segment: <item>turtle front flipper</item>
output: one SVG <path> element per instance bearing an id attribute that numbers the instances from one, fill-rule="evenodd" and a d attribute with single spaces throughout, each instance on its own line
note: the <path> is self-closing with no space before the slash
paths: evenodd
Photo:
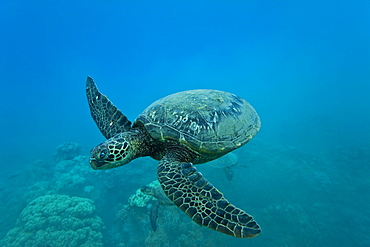
<path id="1" fill-rule="evenodd" d="M 159 164 L 157 172 L 158 178 L 165 193 L 175 204 L 198 224 L 205 226 L 225 234 L 240 238 L 250 238 L 258 235 L 261 231 L 259 226 L 250 215 L 230 203 L 224 198 L 223 194 L 204 178 L 200 172 L 197 172 L 195 167 L 190 163 L 184 163 L 172 158 L 163 158 Z"/>
<path id="2" fill-rule="evenodd" d="M 96 85 L 91 77 L 87 77 L 86 86 L 86 93 L 90 109 L 91 115 L 104 137 L 108 139 L 119 133 L 127 131 L 131 128 L 131 123 L 124 114 L 114 106 L 110 100 L 104 95 L 99 91 Z"/>

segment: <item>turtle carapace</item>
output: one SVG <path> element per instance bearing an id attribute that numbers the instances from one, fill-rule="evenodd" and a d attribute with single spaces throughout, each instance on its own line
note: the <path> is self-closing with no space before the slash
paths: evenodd
<path id="1" fill-rule="evenodd" d="M 218 158 L 244 145 L 256 135 L 261 125 L 259 117 L 253 107 L 245 100 L 231 93 L 214 90 L 192 90 L 176 93 L 165 97 L 154 102 L 143 111 L 132 124 L 122 112 L 117 109 L 105 95 L 101 94 L 92 78 L 88 76 L 86 86 L 86 91 L 91 114 L 98 127 L 107 140 L 91 150 L 90 163 L 93 169 L 110 169 L 124 165 L 139 157 L 150 156 L 159 161 L 157 172 L 158 179 L 164 192 L 170 200 L 198 224 L 207 227 L 225 234 L 240 238 L 250 238 L 259 234 L 261 229 L 252 216 L 230 203 L 219 190 L 206 180 L 194 165 L 204 163 Z"/>

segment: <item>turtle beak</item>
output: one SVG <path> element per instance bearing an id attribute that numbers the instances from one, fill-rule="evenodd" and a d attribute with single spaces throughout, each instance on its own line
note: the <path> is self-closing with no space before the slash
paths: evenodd
<path id="1" fill-rule="evenodd" d="M 90 159 L 90 163 L 91 167 L 95 170 L 103 170 L 112 168 L 111 165 L 106 165 L 109 164 L 110 164 L 110 162 L 103 160 L 98 160 L 92 157 Z"/>
<path id="2" fill-rule="evenodd" d="M 99 169 L 98 168 L 97 162 L 98 163 L 96 159 L 94 158 L 90 158 L 90 164 L 93 169 L 95 170 Z"/>

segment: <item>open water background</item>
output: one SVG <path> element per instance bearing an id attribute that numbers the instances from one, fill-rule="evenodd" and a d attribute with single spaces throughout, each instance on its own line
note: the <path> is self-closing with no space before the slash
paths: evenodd
<path id="1" fill-rule="evenodd" d="M 0 120 L 0 175 L 1 213 L 0 239 L 10 246 L 17 246 L 7 233 L 16 226 L 19 231 L 12 237 L 30 241 L 27 236 L 49 228 L 49 223 L 25 229 L 20 217 L 22 212 L 32 201 L 45 195 L 65 195 L 88 199 L 96 208 L 92 215 L 99 217 L 105 226 L 94 229 L 103 236 L 95 241 L 108 246 L 192 246 L 200 243 L 206 246 L 370 246 L 368 227 L 370 223 L 370 96 L 370 3 L 366 1 L 190 1 L 185 2 L 155 1 L 112 1 L 1 1 L 0 6 L 0 71 L 1 75 Z M 208 88 L 232 92 L 244 98 L 254 106 L 263 121 L 261 131 L 250 143 L 235 152 L 239 159 L 232 182 L 226 179 L 222 170 L 206 164 L 198 168 L 232 202 L 254 216 L 264 230 L 258 237 L 247 240 L 234 239 L 196 225 L 176 208 L 161 206 L 157 232 L 152 232 L 148 218 L 150 202 L 144 207 L 128 206 L 128 199 L 140 187 L 155 180 L 156 161 L 144 158 L 110 172 L 92 171 L 88 163 L 89 150 L 104 140 L 90 116 L 85 95 L 86 75 L 92 76 L 104 94 L 133 121 L 144 108 L 157 99 L 182 90 Z M 49 246 L 74 246 L 68 235 L 58 244 L 48 244 L 51 229 L 38 240 Z M 71 156 L 67 157 L 56 147 L 69 142 Z"/>

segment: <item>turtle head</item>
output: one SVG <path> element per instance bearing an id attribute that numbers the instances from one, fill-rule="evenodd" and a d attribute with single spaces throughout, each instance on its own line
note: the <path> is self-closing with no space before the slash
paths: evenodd
<path id="1" fill-rule="evenodd" d="M 97 146 L 91 150 L 90 155 L 90 163 L 93 169 L 97 170 L 101 170 L 115 168 L 124 165 L 128 163 L 137 157 L 135 150 L 135 143 L 133 136 L 131 132 L 125 132 L 118 134 L 102 143 Z"/>
<path id="2" fill-rule="evenodd" d="M 141 191 L 141 192 L 148 195 L 152 195 L 152 196 L 154 195 L 153 191 L 153 187 L 148 186 L 144 186 L 140 189 Z"/>

